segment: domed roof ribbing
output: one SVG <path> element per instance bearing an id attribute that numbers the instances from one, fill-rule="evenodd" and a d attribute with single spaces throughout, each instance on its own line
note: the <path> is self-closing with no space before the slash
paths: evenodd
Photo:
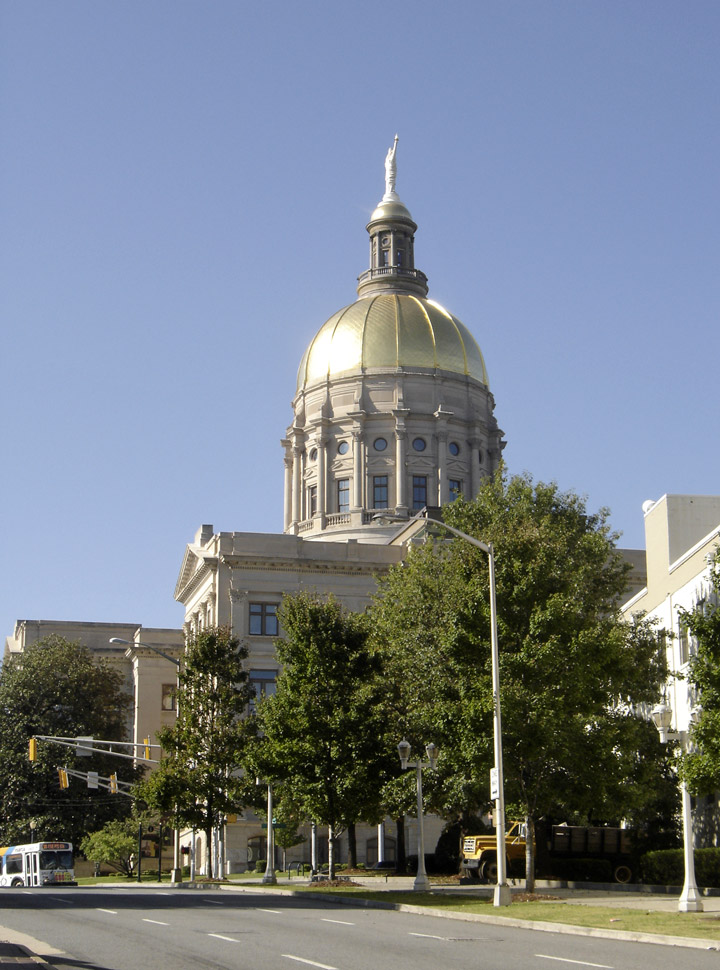
<path id="1" fill-rule="evenodd" d="M 305 352 L 299 368 L 297 386 L 298 390 L 335 377 L 381 369 L 401 369 L 443 371 L 470 377 L 487 386 L 488 377 L 481 351 L 470 331 L 455 317 L 434 301 L 408 294 L 389 292 L 361 299 L 335 313 L 320 329 Z"/>

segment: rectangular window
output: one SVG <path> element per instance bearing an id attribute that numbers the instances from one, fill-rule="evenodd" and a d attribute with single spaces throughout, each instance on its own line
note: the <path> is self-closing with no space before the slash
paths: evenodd
<path id="1" fill-rule="evenodd" d="M 310 518 L 317 512 L 317 485 L 309 486 L 308 493 L 308 512 L 307 517 Z"/>
<path id="2" fill-rule="evenodd" d="M 249 682 L 254 691 L 254 697 L 261 699 L 268 696 L 273 696 L 276 692 L 276 684 L 277 670 L 253 670 L 252 668 L 249 672 Z M 255 710 L 255 702 L 251 701 L 250 706 L 251 710 Z"/>
<path id="3" fill-rule="evenodd" d="M 252 635 L 269 636 L 278 636 L 278 624 L 277 613 L 278 605 L 275 603 L 250 603 L 249 633 Z"/>
<path id="4" fill-rule="evenodd" d="M 388 250 L 382 250 L 382 266 L 387 267 L 390 265 L 390 255 Z"/>
<path id="5" fill-rule="evenodd" d="M 161 705 L 161 709 L 164 711 L 175 711 L 176 707 L 176 684 L 162 684 Z"/>
<path id="6" fill-rule="evenodd" d="M 399 249 L 397 251 L 397 264 L 398 268 L 403 266 L 404 256 L 403 250 Z"/>
<path id="7" fill-rule="evenodd" d="M 350 479 L 343 479 L 337 481 L 338 507 L 338 512 L 348 512 L 350 507 Z"/>
<path id="8" fill-rule="evenodd" d="M 454 502 L 462 493 L 462 481 L 450 479 L 449 482 L 449 501 Z"/>
<path id="9" fill-rule="evenodd" d="M 373 476 L 373 508 L 378 509 L 388 509 L 388 475 Z"/>
<path id="10" fill-rule="evenodd" d="M 427 506 L 427 476 L 413 476 L 413 510 L 419 510 Z"/>

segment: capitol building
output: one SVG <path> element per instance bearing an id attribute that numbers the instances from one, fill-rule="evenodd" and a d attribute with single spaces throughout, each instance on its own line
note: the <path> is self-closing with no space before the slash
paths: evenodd
<path id="1" fill-rule="evenodd" d="M 119 668 L 135 701 L 128 732 L 136 743 L 175 722 L 175 663 L 167 662 L 182 655 L 186 635 L 213 626 L 227 626 L 248 648 L 248 671 L 258 696 L 273 694 L 279 669 L 273 642 L 280 636 L 279 609 L 283 596 L 303 591 L 337 598 L 348 610 L 363 611 L 369 604 L 379 577 L 405 557 L 409 543 L 422 536 L 424 519 L 413 516 L 477 494 L 482 480 L 498 470 L 505 441 L 497 422 L 484 357 L 471 331 L 447 309 L 428 298 L 428 278 L 415 264 L 415 221 L 397 193 L 397 136 L 385 159 L 385 191 L 368 221 L 369 266 L 357 279 L 357 300 L 331 314 L 311 338 L 299 364 L 290 424 L 282 439 L 284 466 L 283 532 L 278 534 L 215 530 L 212 524 L 201 525 L 184 551 L 174 596 L 184 607 L 184 629 L 152 629 L 137 623 L 119 623 L 18 620 L 6 641 L 5 657 L 21 653 L 27 646 L 53 633 L 81 643 Z M 697 647 L 683 626 L 683 613 L 709 597 L 711 558 L 720 541 L 720 496 L 667 495 L 643 504 L 646 538 L 645 550 L 621 550 L 632 567 L 623 613 L 629 621 L 638 610 L 655 619 L 667 632 L 667 660 L 675 730 L 687 730 L 694 700 L 687 674 Z M 201 873 L 209 850 L 225 860 L 227 871 L 241 871 L 266 857 L 266 831 L 260 818 L 248 811 L 229 821 L 217 844 L 208 848 L 196 832 L 182 834 Z M 395 842 L 389 830 L 357 826 L 358 861 L 394 860 Z M 428 851 L 442 828 L 441 819 L 426 819 Z M 309 841 L 291 850 L 293 860 L 309 861 Z M 414 845 L 416 819 L 406 818 L 406 844 Z M 327 858 L 327 844 L 319 834 L 319 862 Z"/>

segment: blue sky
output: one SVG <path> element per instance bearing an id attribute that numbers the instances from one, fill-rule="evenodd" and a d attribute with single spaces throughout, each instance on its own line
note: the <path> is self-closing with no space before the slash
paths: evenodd
<path id="1" fill-rule="evenodd" d="M 0 5 L 2 388 L 3 517 L 0 610 L 3 637 L 20 618 L 134 622 L 149 626 L 180 626 L 183 612 L 172 596 L 185 546 L 202 522 L 227 531 L 278 531 L 282 528 L 282 437 L 290 421 L 297 366 L 307 343 L 331 313 L 354 300 L 356 276 L 368 266 L 366 221 L 384 191 L 384 154 L 399 132 L 397 190 L 418 224 L 415 264 L 429 276 L 431 294 L 472 329 L 485 355 L 509 468 L 587 495 L 590 509 L 608 506 L 623 546 L 644 545 L 641 503 L 669 492 L 720 492 L 717 395 L 720 225 L 719 4 L 649 0 L 468 0 L 464 2 L 303 2 L 7 0 Z"/>

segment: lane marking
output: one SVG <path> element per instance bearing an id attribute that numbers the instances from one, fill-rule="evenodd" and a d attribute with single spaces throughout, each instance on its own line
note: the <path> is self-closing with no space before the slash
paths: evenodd
<path id="1" fill-rule="evenodd" d="M 60 897 L 53 897 L 51 896 L 47 898 L 49 898 L 55 901 L 56 901 L 69 905 L 73 905 L 75 901 L 71 900 L 68 900 L 64 898 Z"/>
<path id="2" fill-rule="evenodd" d="M 611 965 L 605 965 L 587 962 L 588 961 L 583 961 L 542 954 L 535 954 L 536 957 L 551 960 L 595 968 L 600 968 L 600 970 L 615 970 Z"/>
<path id="3" fill-rule="evenodd" d="M 117 911 L 109 910 L 111 909 L 96 908 L 96 911 L 103 912 L 108 914 L 117 915 Z"/>
<path id="4" fill-rule="evenodd" d="M 258 906 L 257 911 L 264 912 L 272 914 L 276 914 L 281 915 L 283 911 L 280 911 L 272 909 L 268 909 L 260 908 Z"/>
<path id="5" fill-rule="evenodd" d="M 142 921 L 158 925 L 160 925 L 166 926 L 171 925 L 169 923 L 152 919 L 146 918 L 142 918 Z"/>
<path id="6" fill-rule="evenodd" d="M 320 968 L 320 970 L 337 970 L 337 968 L 315 961 L 288 954 L 280 954 L 285 958 L 289 959 L 308 965 Z"/>
<path id="7" fill-rule="evenodd" d="M 217 900 L 203 899 L 202 902 L 206 904 L 220 905 L 224 905 L 223 901 Z"/>
<path id="8" fill-rule="evenodd" d="M 213 933 L 209 933 L 208 936 L 220 939 L 226 941 L 230 942 L 239 943 L 240 941 L 236 939 L 226 936 L 219 934 Z"/>
<path id="9" fill-rule="evenodd" d="M 337 924 L 353 926 L 356 925 L 352 922 L 327 918 L 321 918 L 321 921 Z"/>
<path id="10" fill-rule="evenodd" d="M 443 936 L 412 932 L 409 932 L 408 936 L 409 935 L 422 938 L 432 939 L 444 941 L 448 941 L 448 938 Z"/>

